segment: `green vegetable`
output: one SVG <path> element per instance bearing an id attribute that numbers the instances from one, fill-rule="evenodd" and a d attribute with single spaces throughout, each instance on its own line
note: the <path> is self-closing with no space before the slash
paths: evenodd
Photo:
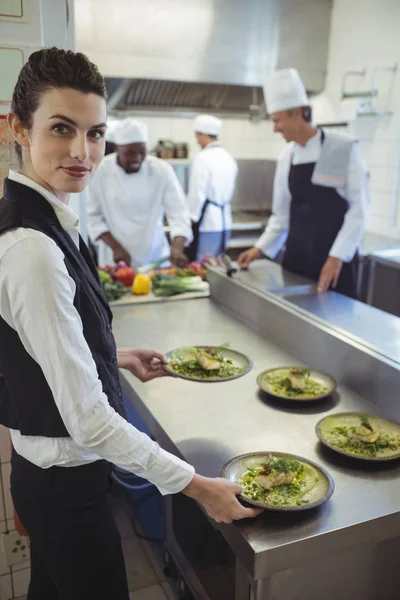
<path id="1" fill-rule="evenodd" d="M 173 356 L 169 366 L 178 373 L 191 377 L 206 379 L 218 377 L 223 378 L 232 377 L 243 372 L 246 367 L 239 367 L 234 365 L 232 360 L 223 356 L 219 349 L 223 347 L 214 348 L 207 353 L 207 349 L 194 347 L 187 347 L 184 351 Z M 206 357 L 219 362 L 221 368 L 208 370 L 204 369 L 199 363 L 195 354 L 201 354 Z"/>
<path id="2" fill-rule="evenodd" d="M 111 276 L 107 273 L 104 271 L 99 269 L 98 272 L 99 277 L 102 283 L 103 282 L 112 282 L 113 280 Z"/>
<path id="3" fill-rule="evenodd" d="M 400 449 L 400 435 L 396 434 L 381 433 L 376 441 L 372 443 L 349 436 L 349 433 L 354 433 L 356 426 L 351 426 L 342 425 L 333 428 L 330 432 L 325 432 L 325 439 L 332 445 L 357 455 L 373 457 L 379 456 L 381 450 L 389 449 L 395 451 Z M 361 423 L 365 426 L 365 422 Z"/>
<path id="4" fill-rule="evenodd" d="M 266 377 L 268 382 L 271 386 L 274 393 L 278 395 L 285 396 L 292 398 L 300 398 L 314 397 L 322 395 L 328 391 L 328 388 L 317 382 L 311 379 L 307 379 L 305 387 L 302 389 L 296 389 L 292 387 L 290 377 L 273 374 L 268 374 Z M 308 370 L 304 369 L 304 373 L 300 374 L 306 374 Z"/>
<path id="5" fill-rule="evenodd" d="M 121 283 L 117 281 L 113 281 L 111 278 L 111 281 L 107 280 L 102 280 L 102 286 L 104 293 L 106 297 L 109 302 L 117 300 L 127 293 L 127 288 Z"/>
<path id="6" fill-rule="evenodd" d="M 306 504 L 310 501 L 309 494 L 319 483 L 319 478 L 317 472 L 309 465 L 287 457 L 276 457 L 270 456 L 267 461 L 256 467 L 249 468 L 240 479 L 239 482 L 243 487 L 243 494 L 256 501 L 274 506 L 297 506 Z M 272 478 L 279 476 L 281 473 L 287 474 L 291 473 L 294 477 L 292 483 L 285 483 L 269 489 L 263 486 L 262 479 L 258 479 L 260 475 L 266 475 Z"/>
<path id="7" fill-rule="evenodd" d="M 197 276 L 188 277 L 182 276 L 184 277 L 165 275 L 158 274 L 154 276 L 152 283 L 153 291 L 156 296 L 164 296 L 166 297 L 188 292 L 201 292 L 209 290 L 208 284 L 203 281 L 201 277 Z"/>

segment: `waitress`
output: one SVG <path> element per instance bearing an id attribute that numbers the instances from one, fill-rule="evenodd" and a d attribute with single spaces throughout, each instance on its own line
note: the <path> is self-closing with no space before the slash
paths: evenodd
<path id="1" fill-rule="evenodd" d="M 209 479 L 195 474 L 193 467 L 165 451 L 124 419 L 118 368 L 128 369 L 143 382 L 163 375 L 163 355 L 147 350 L 116 349 L 111 326 L 112 316 L 88 250 L 78 232 L 78 218 L 68 206 L 69 194 L 82 192 L 94 174 L 104 154 L 106 125 L 106 92 L 104 82 L 96 67 L 83 54 L 51 48 L 33 53 L 21 71 L 14 92 L 8 122 L 15 139 L 20 165 L 19 171 L 11 171 L 5 182 L 0 209 L 0 423 L 10 429 L 14 450 L 12 460 L 11 489 L 15 508 L 31 540 L 31 578 L 28 600 L 130 600 L 120 538 L 107 498 L 112 463 L 148 479 L 164 494 L 182 492 L 200 502 L 211 517 L 224 522 L 255 516 L 259 512 L 241 506 L 236 497 L 242 488 L 223 479 Z"/>
<path id="2" fill-rule="evenodd" d="M 358 265 L 358 249 L 365 227 L 369 204 L 368 180 L 357 141 L 347 135 L 315 128 L 311 123 L 311 111 L 305 89 L 296 69 L 284 69 L 273 74 L 268 80 L 264 91 L 268 111 L 276 132 L 280 132 L 289 144 L 278 161 L 274 182 L 272 214 L 265 231 L 254 246 L 240 255 L 238 261 L 241 268 L 247 268 L 252 261 L 265 255 L 274 259 L 286 242 L 283 266 L 290 271 L 318 282 L 317 288 L 319 292 L 324 292 L 330 288 L 350 297 L 356 297 Z"/>

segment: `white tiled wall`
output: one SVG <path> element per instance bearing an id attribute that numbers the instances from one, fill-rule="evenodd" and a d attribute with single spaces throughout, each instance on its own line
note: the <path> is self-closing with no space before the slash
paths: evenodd
<path id="1" fill-rule="evenodd" d="M 358 70 L 367 69 L 365 79 L 348 78 L 349 91 L 369 89 L 371 85 L 373 69 L 381 66 L 390 67 L 396 63 L 400 64 L 400 43 L 399 39 L 400 17 L 400 1 L 393 0 L 335 0 L 333 4 L 332 23 L 325 95 L 326 103 L 318 101 L 318 107 L 325 106 L 325 110 L 319 110 L 318 120 L 330 119 L 334 110 L 338 112 L 343 72 L 350 70 Z M 400 181 L 400 69 L 395 75 L 383 74 L 378 79 L 378 108 L 387 108 L 394 114 L 383 117 L 358 117 L 353 123 L 350 128 L 360 140 L 361 148 L 370 174 L 372 202 L 371 213 L 368 230 L 400 238 L 400 190 L 395 180 Z"/>
<path id="2" fill-rule="evenodd" d="M 0 471 L 1 475 L 0 480 L 0 534 L 15 529 L 14 518 L 14 508 L 12 502 L 10 491 L 11 453 L 9 433 L 7 429 L 0 425 Z M 0 544 L 0 600 L 8 600 L 26 595 L 28 589 L 30 574 L 30 566 L 29 561 L 16 565 L 10 568 L 6 563 L 4 554 Z"/>
<path id="3" fill-rule="evenodd" d="M 265 120 L 258 122 L 242 119 L 224 118 L 220 139 L 224 146 L 237 159 L 254 159 L 258 158 L 269 159 L 275 159 L 284 147 L 284 142 L 277 136 L 273 134 L 272 124 Z M 189 143 L 190 158 L 199 151 L 193 132 L 193 118 L 177 117 L 142 116 L 138 113 L 137 117 L 148 125 L 150 138 L 149 143 L 150 150 L 156 145 L 158 140 L 165 139 L 170 139 L 175 142 L 185 142 Z"/>
<path id="4" fill-rule="evenodd" d="M 6 532 L 15 530 L 14 515 L 14 510 L 10 492 L 11 453 L 10 438 L 8 430 L 0 425 L 0 534 Z M 6 560 L 0 543 L 0 600 L 7 600 L 24 596 L 27 592 L 30 574 L 30 568 L 29 561 L 16 565 L 11 568 L 7 566 Z M 7 175 L 10 166 L 15 166 L 15 156 L 12 150 L 12 138 L 7 126 L 5 120 L 0 118 L 0 156 L 3 156 L 3 160 L 0 164 L 0 191 L 2 191 L 3 178 Z"/>

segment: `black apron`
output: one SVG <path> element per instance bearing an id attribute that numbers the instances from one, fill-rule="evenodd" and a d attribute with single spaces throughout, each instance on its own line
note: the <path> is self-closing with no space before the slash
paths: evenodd
<path id="1" fill-rule="evenodd" d="M 221 249 L 220 253 L 225 252 L 226 240 L 226 234 L 225 213 L 224 209 L 225 205 L 221 205 L 217 203 L 207 199 L 206 200 L 202 208 L 199 220 L 195 223 L 192 224 L 193 240 L 192 242 L 185 251 L 186 255 L 190 261 L 196 261 L 198 252 L 200 233 L 200 227 L 204 218 L 206 211 L 207 207 L 211 205 L 219 207 L 221 211 L 223 229 L 221 233 Z M 217 231 L 212 233 L 218 233 Z"/>
<path id="2" fill-rule="evenodd" d="M 348 202 L 333 188 L 313 184 L 311 180 L 316 162 L 296 165 L 291 165 L 289 176 L 289 188 L 292 198 L 290 208 L 290 216 L 289 231 L 282 266 L 288 270 L 318 282 L 323 265 L 329 256 L 330 250 L 343 224 L 345 215 L 348 209 Z M 352 261 L 343 264 L 340 276 L 335 291 L 355 299 L 357 290 L 358 256 L 357 252 Z M 322 131 L 321 143 L 325 136 Z"/>

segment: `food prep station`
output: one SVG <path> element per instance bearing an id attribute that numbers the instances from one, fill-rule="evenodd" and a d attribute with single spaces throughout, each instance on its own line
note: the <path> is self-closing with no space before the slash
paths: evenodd
<path id="1" fill-rule="evenodd" d="M 335 480 L 335 492 L 328 502 L 317 509 L 291 514 L 266 511 L 255 520 L 226 525 L 212 524 L 194 503 L 180 494 L 165 497 L 165 547 L 170 569 L 179 582 L 179 598 L 254 600 L 369 600 L 398 598 L 397 559 L 400 548 L 400 465 L 398 461 L 374 464 L 342 456 L 321 446 L 315 434 L 316 423 L 327 414 L 346 411 L 363 411 L 400 421 L 398 394 L 400 379 L 400 326 L 396 317 L 332 292 L 319 298 L 312 283 L 285 271 L 277 264 L 264 260 L 230 277 L 220 268 L 210 270 L 211 297 L 174 302 L 114 307 L 114 333 L 119 346 L 152 347 L 164 352 L 183 346 L 230 343 L 231 347 L 249 356 L 254 363 L 252 372 L 242 378 L 222 383 L 195 383 L 173 378 L 162 378 L 144 385 L 128 373 L 122 372 L 122 385 L 124 393 L 160 445 L 193 464 L 199 474 L 218 477 L 224 464 L 237 455 L 255 451 L 280 451 L 299 455 L 312 460 L 326 469 Z M 268 368 L 295 364 L 308 366 L 328 373 L 336 379 L 338 387 L 334 395 L 318 402 L 297 405 L 269 397 L 257 388 L 257 374 Z"/>

